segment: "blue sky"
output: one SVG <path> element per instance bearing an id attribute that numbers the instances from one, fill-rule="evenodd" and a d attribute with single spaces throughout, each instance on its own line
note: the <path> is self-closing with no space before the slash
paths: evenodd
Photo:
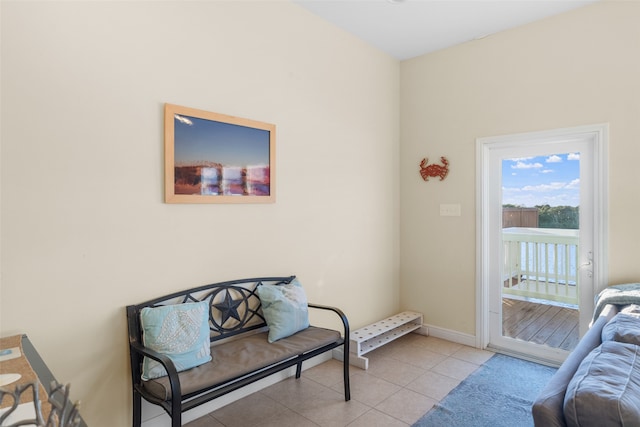
<path id="1" fill-rule="evenodd" d="M 579 186 L 580 182 L 579 165 L 579 153 L 566 153 L 544 156 L 506 159 L 502 161 L 502 190 L 503 204 L 511 204 L 524 207 L 530 207 L 547 204 L 551 206 L 579 206 Z"/>
<path id="2" fill-rule="evenodd" d="M 269 143 L 270 133 L 266 130 L 248 127 L 176 114 L 174 119 L 175 131 L 174 150 L 175 163 L 179 165 L 202 161 L 216 162 L 228 166 L 269 165 Z"/>

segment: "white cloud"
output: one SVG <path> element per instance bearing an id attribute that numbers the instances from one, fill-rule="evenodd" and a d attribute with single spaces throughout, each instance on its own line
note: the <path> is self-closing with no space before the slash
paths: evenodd
<path id="1" fill-rule="evenodd" d="M 570 189 L 579 189 L 580 187 L 580 179 L 574 179 L 568 184 L 567 184 L 565 188 Z"/>
<path id="2" fill-rule="evenodd" d="M 568 189 L 570 190 L 579 189 L 580 183 L 580 179 L 575 179 L 568 183 L 566 182 L 552 182 L 547 184 L 531 185 L 525 186 L 519 189 L 513 188 L 507 189 L 513 191 L 530 192 L 545 192 L 561 190 Z"/>
<path id="3" fill-rule="evenodd" d="M 522 161 L 519 161 L 515 163 L 517 164 L 511 166 L 511 168 L 516 169 L 528 169 L 541 168 L 544 166 L 540 163 L 526 163 Z"/>
<path id="4" fill-rule="evenodd" d="M 579 194 L 575 190 L 567 189 L 561 189 L 551 193 L 544 194 L 542 199 L 540 193 L 532 191 L 523 191 L 523 189 L 515 188 L 512 187 L 508 188 L 504 187 L 502 194 L 504 204 L 512 204 L 518 206 L 523 206 L 530 207 L 547 204 L 551 206 L 579 206 Z"/>
<path id="5" fill-rule="evenodd" d="M 544 174 L 550 173 L 552 173 L 555 171 L 551 169 L 546 169 L 540 172 Z"/>
<path id="6" fill-rule="evenodd" d="M 549 184 L 542 184 L 531 186 L 526 186 L 522 188 L 522 191 L 541 192 L 551 191 L 558 190 L 565 188 L 567 184 L 563 182 L 553 182 Z"/>
<path id="7" fill-rule="evenodd" d="M 567 160 L 579 160 L 580 158 L 580 154 L 578 153 L 571 153 L 567 155 Z"/>
<path id="8" fill-rule="evenodd" d="M 558 163 L 562 162 L 562 158 L 560 156 L 556 155 L 552 155 L 546 159 L 546 162 L 549 163 Z"/>

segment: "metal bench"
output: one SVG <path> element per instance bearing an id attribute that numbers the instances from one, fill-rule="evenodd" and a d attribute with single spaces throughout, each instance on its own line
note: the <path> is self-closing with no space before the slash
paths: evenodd
<path id="1" fill-rule="evenodd" d="M 344 400 L 350 401 L 349 372 L 349 325 L 345 314 L 338 308 L 309 303 L 309 309 L 328 310 L 338 315 L 342 323 L 342 332 L 311 326 L 290 336 L 269 344 L 267 340 L 268 329 L 256 289 L 263 284 L 282 285 L 291 283 L 295 276 L 242 279 L 211 284 L 185 290 L 127 307 L 132 383 L 133 409 L 133 427 L 141 427 L 142 398 L 151 403 L 162 407 L 172 419 L 172 427 L 182 426 L 182 413 L 280 371 L 296 366 L 296 378 L 300 377 L 303 362 L 330 350 L 343 347 Z M 169 357 L 145 347 L 143 341 L 140 313 L 143 308 L 203 301 L 208 301 L 210 337 L 212 361 L 197 367 L 179 372 Z M 142 377 L 142 364 L 145 357 L 158 361 L 166 370 L 169 375 L 145 381 Z"/>

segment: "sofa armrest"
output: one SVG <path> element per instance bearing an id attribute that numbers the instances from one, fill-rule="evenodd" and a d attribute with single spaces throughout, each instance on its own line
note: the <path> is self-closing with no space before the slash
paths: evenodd
<path id="1" fill-rule="evenodd" d="M 575 349 L 573 350 L 535 400 L 532 410 L 535 426 L 546 427 L 566 427 L 566 423 L 563 412 L 564 398 L 569 383 L 573 377 L 583 359 L 594 349 L 601 344 L 601 332 L 606 323 L 619 311 L 616 305 L 607 305 L 603 310 L 598 318 L 579 342 Z"/>

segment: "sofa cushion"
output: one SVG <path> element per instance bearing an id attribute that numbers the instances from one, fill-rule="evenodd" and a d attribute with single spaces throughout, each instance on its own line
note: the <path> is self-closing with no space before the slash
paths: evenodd
<path id="1" fill-rule="evenodd" d="M 142 337 L 144 346 L 169 357 L 174 364 L 178 372 L 203 364 L 211 360 L 209 334 L 209 300 L 196 303 L 187 303 L 155 307 L 144 307 L 140 313 L 140 320 L 143 333 Z M 147 380 L 167 375 L 165 368 L 158 362 L 145 356 L 142 367 L 142 379 Z"/>
<path id="2" fill-rule="evenodd" d="M 564 414 L 568 426 L 593 427 L 620 425 L 636 425 L 640 417 L 640 408 L 637 403 L 640 399 L 640 349 L 637 345 L 612 341 L 606 341 L 586 356 L 568 386 L 564 402 Z"/>
<path id="3" fill-rule="evenodd" d="M 262 284 L 255 289 L 261 301 L 262 310 L 266 322 L 269 328 L 268 341 L 272 343 L 280 339 L 285 338 L 308 327 L 309 325 L 308 304 L 305 292 L 298 280 L 294 279 L 291 283 L 282 285 Z"/>
<path id="4" fill-rule="evenodd" d="M 633 344 L 640 345 L 640 317 L 622 311 L 615 316 L 610 322 L 605 325 L 602 331 L 602 341 L 615 341 Z"/>

